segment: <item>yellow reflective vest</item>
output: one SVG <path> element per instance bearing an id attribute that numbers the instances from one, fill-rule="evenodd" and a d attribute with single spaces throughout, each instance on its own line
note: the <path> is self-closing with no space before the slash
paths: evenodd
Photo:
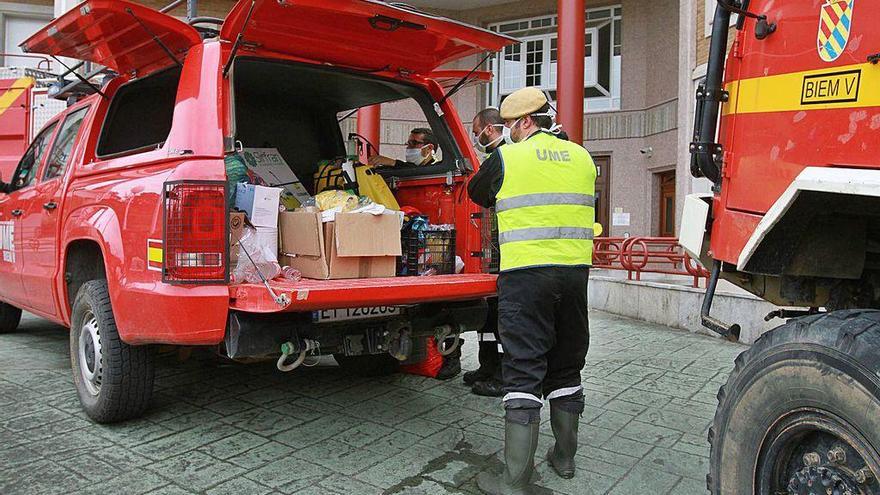
<path id="1" fill-rule="evenodd" d="M 503 180 L 501 188 L 496 197 L 496 210 L 498 222 L 502 272 L 524 268 L 547 266 L 588 266 L 592 264 L 596 168 L 590 155 L 582 146 L 563 140 L 542 131 L 521 142 L 499 148 L 503 163 Z"/>

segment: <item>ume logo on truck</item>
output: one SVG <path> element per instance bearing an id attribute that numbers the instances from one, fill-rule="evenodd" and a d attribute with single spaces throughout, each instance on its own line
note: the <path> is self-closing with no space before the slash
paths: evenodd
<path id="1" fill-rule="evenodd" d="M 832 62 L 838 59 L 844 51 L 847 45 L 851 29 L 854 0 L 828 0 L 826 4 L 821 7 L 818 36 L 818 49 L 820 57 L 827 62 Z"/>

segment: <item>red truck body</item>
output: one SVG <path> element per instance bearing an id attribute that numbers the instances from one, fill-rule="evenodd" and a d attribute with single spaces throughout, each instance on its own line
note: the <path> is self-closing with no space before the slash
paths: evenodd
<path id="1" fill-rule="evenodd" d="M 819 37 L 830 32 L 819 15 L 835 1 L 820 5 L 815 2 L 774 2 L 770 0 L 750 1 L 751 12 L 770 12 L 784 34 L 760 40 L 745 30 L 738 31 L 727 66 L 725 82 L 731 100 L 723 106 L 720 142 L 726 151 L 721 194 L 715 199 L 712 250 L 714 258 L 737 264 L 741 253 L 763 217 L 806 167 L 824 167 L 877 169 L 880 141 L 875 137 L 880 125 L 880 94 L 876 90 L 880 80 L 880 66 L 867 60 L 880 49 L 880 33 L 870 28 L 878 21 L 878 12 L 869 5 L 854 2 L 851 18 L 847 23 L 845 49 L 832 60 L 826 60 L 820 53 Z M 747 134 L 748 139 L 736 139 L 741 132 Z"/>
<path id="2" fill-rule="evenodd" d="M 214 345 L 223 342 L 230 311 L 246 313 L 286 313 L 358 306 L 389 306 L 481 300 L 495 293 L 495 276 L 481 273 L 481 237 L 477 218 L 481 211 L 464 194 L 466 175 L 459 173 L 396 180 L 399 202 L 419 209 L 437 223 L 454 223 L 458 231 L 457 253 L 465 262 L 464 274 L 434 277 L 288 282 L 270 281 L 276 293 L 288 296 L 286 305 L 278 306 L 263 285 L 167 283 L 155 262 L 165 237 L 165 188 L 168 183 L 226 182 L 224 158 L 230 151 L 230 138 L 235 136 L 231 76 L 227 75 L 235 41 L 242 37 L 236 55 L 367 74 L 370 79 L 404 84 L 441 103 L 437 109 L 465 162 L 478 164 L 467 132 L 432 71 L 446 62 L 487 50 L 498 50 L 513 40 L 479 29 L 375 1 L 242 1 L 229 13 L 219 37 L 204 40 L 196 29 L 175 18 L 127 1 L 87 0 L 23 43 L 25 51 L 87 60 L 106 66 L 119 74 L 103 86 L 100 93 L 82 99 L 46 125 L 56 135 L 66 118 L 84 108 L 86 113 L 63 176 L 44 181 L 47 158 L 43 160 L 33 185 L 0 196 L 0 222 L 12 233 L 0 264 L 0 300 L 64 325 L 70 325 L 72 305 L 79 283 L 96 274 L 105 275 L 120 337 L 128 344 Z M 157 148 L 101 157 L 98 150 L 102 129 L 117 92 L 127 84 L 175 66 L 175 58 L 182 66 L 170 134 Z M 217 235 L 225 235 L 225 225 L 217 225 Z"/>
<path id="3" fill-rule="evenodd" d="M 800 493 L 878 493 L 880 489 L 880 426 L 875 411 L 880 410 L 880 145 L 880 34 L 877 30 L 880 12 L 875 3 L 858 0 L 717 0 L 706 79 L 698 88 L 691 170 L 694 176 L 712 180 L 712 194 L 689 195 L 685 200 L 680 243 L 712 270 L 700 314 L 702 325 L 730 339 L 754 343 L 737 357 L 729 376 L 717 394 L 718 407 L 707 436 L 711 447 L 707 486 L 713 495 Z M 745 317 L 738 302 L 725 318 L 712 314 L 713 302 L 721 278 L 777 306 L 763 320 L 788 320 L 768 332 L 723 319 Z M 728 48 L 732 15 L 737 18 L 732 48 Z"/>

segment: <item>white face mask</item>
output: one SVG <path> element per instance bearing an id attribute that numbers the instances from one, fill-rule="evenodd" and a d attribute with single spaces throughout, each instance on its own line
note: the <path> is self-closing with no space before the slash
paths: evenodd
<path id="1" fill-rule="evenodd" d="M 513 141 L 512 134 L 512 129 L 515 128 L 523 117 L 519 118 L 509 127 L 505 126 L 502 130 L 502 136 L 507 144 L 512 144 L 518 141 Z M 551 133 L 555 135 L 561 131 L 562 127 L 561 125 L 554 123 L 549 129 L 545 128 L 540 128 L 543 130 Z M 531 116 L 539 117 L 544 116 L 555 119 L 555 115 L 550 113 L 540 113 L 536 114 L 531 114 Z"/>
<path id="2" fill-rule="evenodd" d="M 488 126 L 484 127 L 482 131 L 477 135 L 472 138 L 473 144 L 475 148 L 479 151 L 483 153 L 487 153 L 489 148 L 492 148 L 498 145 L 503 139 L 503 135 L 498 137 L 486 144 L 481 143 L 480 138 L 485 134 L 486 130 L 492 127 L 501 128 L 502 133 L 505 126 L 502 124 L 495 124 Z"/>
<path id="3" fill-rule="evenodd" d="M 522 119 L 522 117 L 518 119 L 509 127 L 505 125 L 502 129 L 502 137 L 507 144 L 513 144 L 517 142 L 512 137 L 511 133 L 513 128 L 517 126 Z"/>
<path id="4" fill-rule="evenodd" d="M 426 156 L 422 154 L 423 150 L 430 145 L 426 145 L 421 148 L 414 148 L 416 149 L 407 148 L 405 151 L 405 161 L 409 163 L 413 163 L 419 165 L 423 164 L 427 159 L 431 155 Z"/>

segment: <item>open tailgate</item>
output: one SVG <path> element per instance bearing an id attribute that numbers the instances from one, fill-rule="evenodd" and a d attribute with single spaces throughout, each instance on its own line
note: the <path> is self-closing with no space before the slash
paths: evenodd
<path id="1" fill-rule="evenodd" d="M 243 40 L 250 46 L 265 50 L 315 61 L 362 69 L 404 71 L 426 75 L 439 66 L 454 60 L 485 51 L 497 51 L 518 40 L 459 22 L 375 0 L 240 0 L 227 17 L 221 32 L 221 39 L 234 42 L 243 31 Z M 253 11 L 250 20 L 246 21 L 253 4 Z"/>
<path id="2" fill-rule="evenodd" d="M 449 301 L 465 301 L 496 295 L 496 274 L 460 274 L 450 275 L 361 279 L 319 280 L 304 279 L 296 283 L 283 280 L 273 280 L 269 283 L 276 295 L 285 295 L 290 302 L 282 307 L 275 302 L 263 284 L 245 284 L 230 286 L 230 308 L 239 311 L 256 313 L 297 312 L 339 308 L 389 306 Z"/>
<path id="3" fill-rule="evenodd" d="M 171 16 L 126 0 L 88 0 L 69 11 L 29 38 L 20 45 L 24 52 L 67 57 L 92 62 L 109 68 L 119 73 L 129 73 L 133 71 L 139 76 L 176 64 L 172 57 L 182 61 L 186 53 L 192 46 L 201 43 L 201 37 L 195 28 Z"/>

